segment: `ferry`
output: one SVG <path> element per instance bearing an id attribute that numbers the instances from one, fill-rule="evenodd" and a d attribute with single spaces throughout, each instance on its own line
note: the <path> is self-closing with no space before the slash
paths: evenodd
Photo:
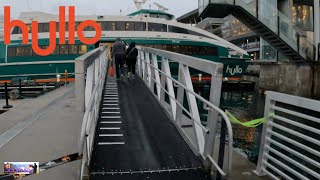
<path id="1" fill-rule="evenodd" d="M 138 45 L 180 53 L 222 63 L 224 64 L 224 80 L 235 81 L 239 81 L 244 72 L 246 71 L 250 58 L 246 51 L 215 35 L 187 24 L 180 23 L 175 20 L 173 15 L 161 10 L 142 9 L 126 16 L 110 16 L 104 15 L 76 16 L 75 31 L 80 23 L 86 20 L 94 20 L 102 27 L 102 35 L 100 39 L 96 44 L 88 45 L 84 45 L 78 40 L 76 34 L 76 43 L 73 45 L 65 44 L 59 45 L 59 38 L 56 39 L 57 45 L 55 51 L 51 54 L 47 56 L 39 56 L 31 49 L 31 25 L 32 21 L 39 21 L 39 38 L 38 42 L 41 48 L 46 48 L 49 44 L 49 21 L 59 21 L 58 15 L 50 14 L 42 12 L 29 12 L 21 13 L 19 19 L 26 23 L 29 29 L 29 44 L 22 44 L 22 33 L 19 27 L 12 28 L 11 33 L 11 45 L 5 45 L 2 39 L 0 43 L 0 82 L 11 82 L 21 78 L 24 81 L 46 82 L 55 81 L 58 74 L 64 77 L 64 75 L 68 77 L 68 81 L 74 81 L 74 59 L 102 45 L 106 45 L 111 46 L 117 38 L 121 38 L 125 43 L 129 43 L 133 41 Z M 83 33 L 85 37 L 94 37 L 95 33 L 93 28 L 87 27 Z M 193 72 L 194 79 L 198 79 L 197 72 Z M 66 20 L 66 29 L 68 29 L 68 20 Z M 68 32 L 66 32 L 66 38 L 68 41 Z M 55 37 L 59 37 L 58 31 Z M 206 76 L 203 76 L 204 81 Z"/>

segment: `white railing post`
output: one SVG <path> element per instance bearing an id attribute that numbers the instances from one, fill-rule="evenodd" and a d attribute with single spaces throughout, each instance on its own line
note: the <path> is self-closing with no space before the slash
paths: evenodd
<path id="1" fill-rule="evenodd" d="M 166 76 L 162 76 L 161 79 L 161 83 L 164 88 L 166 83 L 168 90 L 170 96 L 175 97 L 175 91 L 174 93 L 173 83 L 171 79 L 167 77 L 172 77 L 170 68 L 168 59 L 164 58 L 162 60 L 162 72 L 163 70 L 166 74 Z M 171 98 L 169 98 L 171 108 L 171 112 L 174 120 L 176 120 L 176 104 L 175 99 Z M 164 106 L 165 103 L 165 95 L 164 91 L 162 92 L 161 93 L 161 101 Z"/>
<path id="2" fill-rule="evenodd" d="M 269 137 L 271 137 L 270 133 L 267 132 L 268 129 L 272 129 L 271 125 L 270 127 L 270 122 L 274 120 L 273 119 L 271 116 L 269 119 L 268 117 L 268 122 L 265 123 L 264 122 L 262 131 L 261 136 L 260 146 L 258 159 L 256 171 L 255 169 L 254 173 L 259 176 L 263 176 L 267 174 L 263 173 L 263 169 L 265 166 L 263 162 L 266 158 L 265 154 L 269 153 L 268 152 L 268 149 L 265 147 L 270 145 L 270 142 L 265 140 Z M 271 107 L 275 105 L 275 101 L 270 99 L 270 95 L 267 94 L 266 97 L 265 102 L 265 106 L 264 117 L 267 118 L 270 113 L 274 113 L 274 111 Z"/>
<path id="3" fill-rule="evenodd" d="M 196 99 L 194 95 L 189 92 L 186 92 L 188 104 L 189 106 L 190 112 L 196 120 L 197 122 L 201 123 L 200 118 L 200 116 Z M 182 66 L 179 66 L 179 73 L 181 73 L 182 81 L 181 83 L 186 86 L 186 87 L 192 91 L 194 91 L 193 87 L 189 70 L 188 66 L 184 65 L 180 65 Z M 204 135 L 202 130 L 197 123 L 193 122 L 193 131 L 194 131 L 198 141 L 193 143 L 197 143 L 201 156 L 204 152 L 204 148 L 205 142 Z"/>
<path id="4" fill-rule="evenodd" d="M 150 64 L 150 54 L 149 52 L 145 52 L 146 64 L 146 68 L 147 72 L 146 70 L 147 75 L 146 78 L 147 76 L 146 83 L 147 83 L 149 88 L 151 88 L 151 76 L 152 78 L 151 73 L 151 68 L 149 64 Z"/>
<path id="5" fill-rule="evenodd" d="M 84 61 L 82 60 L 77 60 L 79 61 L 75 61 L 75 80 L 76 78 L 75 85 L 76 105 L 76 111 L 82 113 L 84 113 L 85 109 L 85 72 Z"/>
<path id="6" fill-rule="evenodd" d="M 152 68 L 155 70 L 153 71 L 154 73 L 153 77 L 154 75 L 156 82 L 157 95 L 159 100 L 160 100 L 160 85 L 159 87 L 160 81 L 160 77 L 158 69 L 157 71 L 158 67 L 158 63 L 157 56 L 156 54 L 152 54 L 152 63 L 155 68 Z"/>
<path id="7" fill-rule="evenodd" d="M 205 135 L 206 137 L 206 141 L 204 153 L 205 157 L 206 157 L 205 166 L 206 169 L 210 169 L 211 163 L 209 159 L 208 160 L 208 156 L 213 156 L 217 129 L 218 129 L 218 121 L 217 121 L 219 113 L 209 108 L 208 110 L 207 125 L 207 127 L 211 130 Z M 211 79 L 210 94 L 209 101 L 213 104 L 218 107 L 220 106 L 220 102 L 222 85 L 222 75 L 223 65 L 217 67 L 217 70 L 215 74 L 212 74 Z M 228 167 L 228 163 L 225 163 L 224 164 Z"/>
<path id="8" fill-rule="evenodd" d="M 177 93 L 177 102 L 181 104 L 185 103 L 184 102 L 184 97 L 185 91 L 183 87 L 182 86 L 178 86 Z M 176 119 L 177 123 L 181 128 L 182 123 L 183 113 L 182 107 L 178 106 L 177 105 L 176 112 Z M 183 82 L 183 74 L 180 70 L 181 67 L 179 67 L 183 65 L 181 64 L 179 64 L 178 79 L 179 82 Z"/>

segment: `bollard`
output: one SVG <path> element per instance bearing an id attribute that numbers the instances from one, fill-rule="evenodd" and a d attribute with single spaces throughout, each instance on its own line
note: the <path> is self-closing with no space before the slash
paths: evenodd
<path id="1" fill-rule="evenodd" d="M 9 99 L 8 93 L 7 82 L 5 82 L 5 91 L 6 105 L 2 107 L 5 109 L 11 108 L 14 106 L 10 105 L 9 104 L 8 97 Z"/>
<path id="2" fill-rule="evenodd" d="M 19 96 L 22 96 L 22 82 L 20 78 L 19 81 Z"/>
<path id="3" fill-rule="evenodd" d="M 59 87 L 61 75 L 59 74 L 57 74 L 56 77 L 56 87 Z"/>

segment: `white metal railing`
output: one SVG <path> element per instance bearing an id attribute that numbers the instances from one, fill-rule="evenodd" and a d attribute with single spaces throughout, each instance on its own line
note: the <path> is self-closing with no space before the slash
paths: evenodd
<path id="1" fill-rule="evenodd" d="M 213 165 L 218 170 L 221 175 L 225 176 L 232 170 L 232 158 L 233 134 L 231 124 L 226 114 L 219 108 L 221 92 L 223 66 L 222 64 L 184 55 L 146 47 L 138 47 L 139 52 L 138 61 L 138 73 L 166 111 L 177 128 L 194 152 L 202 157 L 205 162 L 206 168 L 210 170 Z M 226 122 L 228 134 L 228 159 L 225 163 L 225 170 L 216 163 L 213 155 L 215 142 L 216 132 L 218 128 L 218 120 L 220 115 L 225 122 Z M 189 67 L 211 75 L 211 84 L 209 101 L 194 92 Z M 208 110 L 207 126 L 201 124 L 199 111 L 197 101 L 203 103 L 206 110 Z M 172 77 L 169 62 L 178 64 L 179 68 L 178 75 L 178 80 Z M 185 97 L 185 92 L 189 108 L 189 110 L 183 107 Z M 169 98 L 168 104 L 165 99 L 165 94 L 167 94 Z M 185 127 L 186 123 L 193 127 Z M 158 63 L 161 63 L 161 68 L 158 67 Z M 177 96 L 175 92 L 175 86 L 177 89 Z M 182 113 L 185 112 L 189 117 L 186 116 Z"/>
<path id="2" fill-rule="evenodd" d="M 77 111 L 80 113 L 84 113 L 81 130 L 78 150 L 79 154 L 83 156 L 81 167 L 80 179 L 82 179 L 84 170 L 86 164 L 89 165 L 92 152 L 92 147 L 94 140 L 95 131 L 96 125 L 99 115 L 99 109 L 101 101 L 103 89 L 107 74 L 108 66 L 107 53 L 109 52 L 106 46 L 102 46 L 81 56 L 75 60 L 76 92 Z"/>
<path id="3" fill-rule="evenodd" d="M 274 179 L 301 179 L 305 180 L 310 179 L 320 179 L 320 106 L 320 101 L 274 92 L 267 92 L 265 108 L 265 117 L 269 116 L 270 112 L 274 114 L 263 127 L 260 149 L 257 167 L 255 173 L 260 176 L 267 175 Z"/>

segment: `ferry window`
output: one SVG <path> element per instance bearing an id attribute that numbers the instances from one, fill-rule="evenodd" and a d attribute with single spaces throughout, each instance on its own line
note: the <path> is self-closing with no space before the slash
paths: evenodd
<path id="1" fill-rule="evenodd" d="M 128 31 L 134 31 L 134 22 L 125 22 L 125 30 Z"/>
<path id="2" fill-rule="evenodd" d="M 202 55 L 206 55 L 207 53 L 207 49 L 209 48 L 202 46 L 200 47 L 199 48 L 199 54 Z"/>
<path id="3" fill-rule="evenodd" d="M 174 26 L 169 26 L 169 32 L 178 33 L 188 34 L 188 30 L 186 29 Z"/>
<path id="4" fill-rule="evenodd" d="M 12 34 L 20 34 L 21 32 L 21 31 L 20 27 L 16 26 L 13 28 Z"/>
<path id="5" fill-rule="evenodd" d="M 69 54 L 68 51 L 68 45 L 60 45 L 60 54 Z"/>
<path id="6" fill-rule="evenodd" d="M 105 31 L 115 31 L 116 29 L 116 22 L 112 22 L 108 21 L 107 22 L 103 22 L 102 25 L 102 29 Z"/>
<path id="7" fill-rule="evenodd" d="M 197 47 L 191 46 L 186 46 L 186 54 L 188 55 L 192 55 L 196 54 L 196 49 L 195 48 Z"/>
<path id="8" fill-rule="evenodd" d="M 180 53 L 180 46 L 178 45 L 173 45 L 172 48 L 173 52 Z"/>
<path id="9" fill-rule="evenodd" d="M 69 45 L 69 54 L 78 54 L 78 46 L 76 45 Z"/>
<path id="10" fill-rule="evenodd" d="M 8 50 L 8 56 L 11 57 L 16 56 L 16 48 L 14 47 L 9 47 Z"/>
<path id="11" fill-rule="evenodd" d="M 174 52 L 173 46 L 171 45 L 164 45 L 167 47 L 163 47 L 165 48 L 163 49 L 171 52 Z"/>
<path id="12" fill-rule="evenodd" d="M 16 56 L 23 56 L 24 54 L 24 47 L 17 47 L 16 52 Z"/>
<path id="13" fill-rule="evenodd" d="M 125 29 L 125 22 L 122 22 L 120 21 L 116 23 L 116 30 L 119 31 L 124 31 Z"/>
<path id="14" fill-rule="evenodd" d="M 24 47 L 24 56 L 32 56 L 32 51 L 33 53 L 31 46 L 27 46 L 29 47 Z"/>
<path id="15" fill-rule="evenodd" d="M 91 26 L 86 26 L 84 29 L 84 31 L 95 31 L 95 29 Z"/>
<path id="16" fill-rule="evenodd" d="M 56 32 L 59 32 L 59 22 L 57 22 L 56 25 Z"/>
<path id="17" fill-rule="evenodd" d="M 38 26 L 38 32 L 41 33 L 43 32 L 43 23 L 39 23 Z"/>
<path id="18" fill-rule="evenodd" d="M 59 45 L 56 45 L 56 47 L 53 53 L 51 54 L 56 55 L 54 54 L 58 55 L 59 53 L 59 47 L 60 49 Z"/>
<path id="19" fill-rule="evenodd" d="M 207 54 L 213 56 L 218 56 L 218 48 L 216 47 L 208 47 L 208 49 Z"/>
<path id="20" fill-rule="evenodd" d="M 156 49 L 158 49 L 162 50 L 163 48 L 163 46 L 158 44 L 155 44 L 154 47 Z"/>
<path id="21" fill-rule="evenodd" d="M 170 17 L 167 15 L 159 15 L 158 18 L 163 18 L 169 20 L 170 20 Z"/>
<path id="22" fill-rule="evenodd" d="M 153 23 L 148 23 L 148 31 L 154 31 L 163 32 L 167 32 L 167 25 L 163 24 Z"/>
<path id="23" fill-rule="evenodd" d="M 85 45 L 79 45 L 79 54 L 83 54 L 87 53 L 87 46 Z"/>
<path id="24" fill-rule="evenodd" d="M 188 53 L 187 50 L 187 46 L 180 46 L 180 53 L 183 54 L 187 54 Z"/>
<path id="25" fill-rule="evenodd" d="M 137 31 L 145 31 L 146 27 L 146 23 L 140 22 L 134 22 L 134 30 Z"/>
<path id="26" fill-rule="evenodd" d="M 43 23 L 43 25 L 42 29 L 43 27 L 42 32 L 49 32 L 49 24 L 47 23 Z"/>

